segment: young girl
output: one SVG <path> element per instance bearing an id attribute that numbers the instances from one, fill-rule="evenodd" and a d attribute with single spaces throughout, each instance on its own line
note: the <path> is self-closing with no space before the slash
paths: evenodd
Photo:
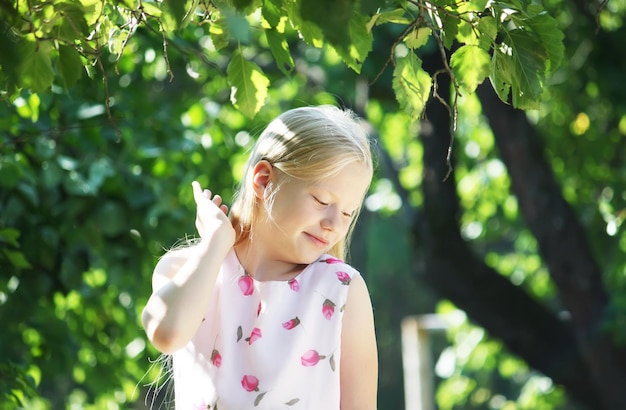
<path id="1" fill-rule="evenodd" d="M 162 353 L 172 353 L 176 409 L 343 409 L 375 409 L 377 390 L 377 352 L 371 303 L 365 282 L 357 271 L 343 262 L 355 222 L 372 177 L 373 167 L 368 138 L 352 113 L 330 106 L 296 108 L 286 112 L 271 122 L 261 135 L 248 160 L 240 189 L 234 200 L 229 216 L 221 198 L 193 182 L 192 187 L 197 208 L 196 225 L 201 239 L 192 246 L 171 251 L 161 258 L 153 273 L 153 292 L 143 312 L 143 323 L 150 340 Z"/>

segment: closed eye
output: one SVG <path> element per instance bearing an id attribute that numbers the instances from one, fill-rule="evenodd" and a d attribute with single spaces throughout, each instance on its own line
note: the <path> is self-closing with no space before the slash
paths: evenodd
<path id="1" fill-rule="evenodd" d="M 329 204 L 329 203 L 321 201 L 318 197 L 314 196 L 313 197 L 317 203 L 323 206 L 328 206 Z"/>

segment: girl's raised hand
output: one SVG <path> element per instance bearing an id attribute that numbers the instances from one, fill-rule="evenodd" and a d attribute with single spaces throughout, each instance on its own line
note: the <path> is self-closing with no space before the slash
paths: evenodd
<path id="1" fill-rule="evenodd" d="M 222 203 L 222 198 L 218 195 L 212 195 L 211 191 L 207 189 L 203 190 L 197 181 L 193 181 L 192 184 L 193 193 L 197 208 L 196 219 L 196 227 L 201 238 L 207 239 L 217 235 L 219 240 L 224 242 L 230 246 L 234 245 L 235 237 L 235 231 L 227 215 L 228 211 L 228 207 Z"/>

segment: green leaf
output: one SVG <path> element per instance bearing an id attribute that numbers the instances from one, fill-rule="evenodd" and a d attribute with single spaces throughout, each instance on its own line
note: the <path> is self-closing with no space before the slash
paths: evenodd
<path id="1" fill-rule="evenodd" d="M 323 34 L 321 28 L 315 23 L 301 17 L 301 11 L 299 7 L 300 4 L 295 2 L 287 2 L 284 6 L 291 24 L 299 33 L 301 37 L 306 43 L 315 47 L 322 47 L 323 43 Z"/>
<path id="2" fill-rule="evenodd" d="M 491 16 L 486 16 L 480 18 L 478 22 L 478 30 L 480 33 L 478 46 L 487 51 L 491 49 L 496 39 L 497 33 L 497 24 L 495 19 Z"/>
<path id="3" fill-rule="evenodd" d="M 432 30 L 428 27 L 423 27 L 419 28 L 415 28 L 408 34 L 403 39 L 406 45 L 411 49 L 417 49 L 425 45 L 428 41 L 432 34 Z"/>
<path id="4" fill-rule="evenodd" d="M 372 32 L 366 29 L 367 17 L 359 14 L 355 13 L 349 22 L 349 32 L 351 40 L 347 53 L 340 51 L 339 54 L 344 58 L 344 62 L 352 69 L 359 74 L 363 63 L 372 49 L 373 37 Z"/>
<path id="5" fill-rule="evenodd" d="M 315 47 L 321 48 L 324 43 L 324 36 L 321 29 L 314 23 L 306 21 L 302 21 L 298 29 L 299 32 L 306 43 L 311 45 Z"/>
<path id="6" fill-rule="evenodd" d="M 490 74 L 490 80 L 495 91 L 500 99 L 508 104 L 511 87 L 514 82 L 514 62 L 510 55 L 498 49 L 495 49 L 492 59 Z"/>
<path id="7" fill-rule="evenodd" d="M 161 17 L 162 11 L 158 6 L 154 4 L 146 1 L 142 3 L 142 11 L 151 17 Z M 164 5 L 168 3 L 168 1 L 164 1 Z M 176 16 L 176 20 L 178 24 L 178 16 Z M 184 2 L 180 2 L 180 3 L 184 5 Z"/>
<path id="8" fill-rule="evenodd" d="M 67 89 L 71 88 L 81 77 L 83 68 L 83 63 L 78 52 L 72 47 L 61 45 L 59 47 L 59 56 L 57 62 L 57 70 L 62 81 L 66 88 Z"/>
<path id="9" fill-rule="evenodd" d="M 373 15 L 368 24 L 370 28 L 374 25 L 378 25 L 386 23 L 393 23 L 405 25 L 410 24 L 412 20 L 406 17 L 406 12 L 403 8 L 399 8 L 393 10 L 387 11 Z"/>
<path id="10" fill-rule="evenodd" d="M 209 30 L 210 36 L 214 46 L 216 50 L 220 50 L 228 46 L 230 42 L 230 36 L 224 28 L 223 21 L 222 19 L 218 19 L 218 20 L 210 25 Z"/>
<path id="11" fill-rule="evenodd" d="M 73 45 L 76 39 L 81 39 L 89 35 L 89 29 L 85 17 L 85 10 L 80 2 L 64 2 L 54 5 L 55 10 L 60 16 L 57 35 L 62 40 Z"/>
<path id="12" fill-rule="evenodd" d="M 320 28 L 324 36 L 324 40 L 333 46 L 337 51 L 342 50 L 348 50 L 350 46 L 350 22 L 354 13 L 353 2 L 350 0 L 300 0 L 300 16 L 302 20 L 312 22 Z"/>
<path id="13" fill-rule="evenodd" d="M 185 23 L 185 17 L 187 13 L 185 9 L 186 1 L 176 0 L 163 0 L 163 6 L 164 11 L 169 12 L 173 17 L 176 23 L 176 27 L 180 29 L 180 28 L 184 27 Z"/>
<path id="14" fill-rule="evenodd" d="M 563 43 L 564 35 L 562 31 L 558 27 L 556 19 L 555 19 L 546 12 L 543 12 L 527 20 L 527 23 L 538 36 L 540 37 L 542 45 L 545 48 L 549 62 L 548 67 L 549 72 L 554 72 L 560 65 L 563 59 L 565 48 Z"/>
<path id="15" fill-rule="evenodd" d="M 513 106 L 522 109 L 538 109 L 539 101 L 545 76 L 547 61 L 547 54 L 536 34 L 522 29 L 513 29 L 504 33 L 505 41 L 496 48 L 493 56 L 490 77 L 496 91 L 501 99 L 507 102 L 511 93 Z"/>
<path id="16" fill-rule="evenodd" d="M 471 0 L 466 3 L 466 7 L 465 10 L 470 10 L 479 12 L 484 10 L 488 3 L 488 0 Z"/>
<path id="17" fill-rule="evenodd" d="M 513 104 L 516 108 L 529 109 L 538 107 L 538 100 L 542 90 L 542 86 L 546 65 L 546 53 L 535 35 L 525 30 L 519 29 L 509 31 L 510 45 L 512 49 L 512 56 L 514 63 L 514 76 L 515 82 L 512 86 L 513 92 Z"/>
<path id="18" fill-rule="evenodd" d="M 459 27 L 461 23 L 461 20 L 455 16 L 446 13 L 438 15 L 442 22 L 442 31 L 440 35 L 443 41 L 445 48 L 451 49 L 454 42 L 459 31 Z"/>
<path id="19" fill-rule="evenodd" d="M 274 29 L 270 29 L 265 31 L 268 43 L 271 51 L 276 61 L 277 67 L 286 75 L 290 74 L 294 67 L 294 62 L 289 49 L 288 43 L 284 36 L 283 36 Z"/>
<path id="20" fill-rule="evenodd" d="M 432 78 L 422 68 L 421 61 L 412 51 L 407 56 L 396 60 L 396 65 L 394 69 L 392 85 L 401 108 L 410 116 L 412 120 L 418 120 L 422 113 L 426 103 L 429 97 L 432 85 Z"/>
<path id="21" fill-rule="evenodd" d="M 27 45 L 33 51 L 26 55 L 22 63 L 22 85 L 37 93 L 43 92 L 50 88 L 54 79 L 54 72 L 51 63 L 50 48 L 48 43 L 40 42 L 36 47 L 34 43 Z"/>
<path id="22" fill-rule="evenodd" d="M 18 239 L 20 236 L 20 231 L 16 229 L 12 228 L 5 228 L 1 230 L 0 231 L 0 242 L 6 243 L 12 245 L 10 246 L 19 247 L 19 244 Z"/>
<path id="23" fill-rule="evenodd" d="M 253 118 L 263 105 L 267 96 L 269 83 L 268 79 L 257 64 L 244 58 L 241 52 L 238 49 L 233 56 L 227 67 L 227 76 L 229 84 L 231 87 L 231 101 L 235 107 L 241 111 L 247 118 Z"/>
<path id="24" fill-rule="evenodd" d="M 262 14 L 263 18 L 267 21 L 271 28 L 277 28 L 283 15 L 282 6 L 282 0 L 269 0 L 265 1 L 262 7 Z"/>
<path id="25" fill-rule="evenodd" d="M 21 78 L 20 66 L 24 55 L 23 51 L 28 47 L 28 42 L 21 37 L 15 37 L 10 30 L 0 30 L 0 44 L 4 44 L 0 49 L 0 86 L 2 90 L 13 91 L 20 82 Z"/>
<path id="26" fill-rule="evenodd" d="M 455 51 L 450 58 L 450 66 L 454 74 L 457 81 L 464 91 L 469 93 L 473 93 L 479 84 L 483 82 L 485 78 L 489 75 L 491 58 L 487 52 L 477 46 L 469 45 L 464 45 Z"/>
<path id="27" fill-rule="evenodd" d="M 3 252 L 8 259 L 11 264 L 14 268 L 19 269 L 27 269 L 31 267 L 30 263 L 26 259 L 23 254 L 19 251 L 4 249 Z"/>

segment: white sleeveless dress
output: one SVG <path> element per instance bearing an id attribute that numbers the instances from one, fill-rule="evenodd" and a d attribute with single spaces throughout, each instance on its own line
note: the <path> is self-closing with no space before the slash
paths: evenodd
<path id="1" fill-rule="evenodd" d="M 226 257 L 218 276 L 215 290 L 203 322 L 194 336 L 186 346 L 173 354 L 173 363 L 175 402 L 177 410 L 215 409 L 224 410 L 269 409 L 339 409 L 340 403 L 339 367 L 341 356 L 340 343 L 342 318 L 351 279 L 359 273 L 350 266 L 328 255 L 324 255 L 308 266 L 292 280 L 259 282 L 246 274 L 232 250 Z"/>

